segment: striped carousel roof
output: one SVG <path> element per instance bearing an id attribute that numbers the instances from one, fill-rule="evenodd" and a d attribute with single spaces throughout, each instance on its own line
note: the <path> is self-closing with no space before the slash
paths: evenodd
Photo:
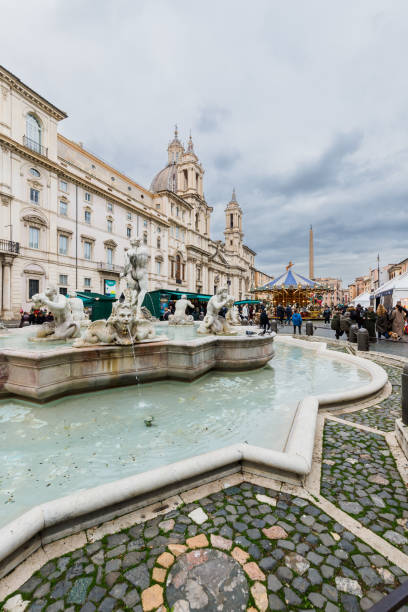
<path id="1" fill-rule="evenodd" d="M 278 289 L 301 288 L 311 288 L 315 287 L 316 283 L 310 279 L 307 278 L 295 272 L 291 269 L 291 265 L 289 265 L 284 273 L 262 286 L 258 290 Z"/>

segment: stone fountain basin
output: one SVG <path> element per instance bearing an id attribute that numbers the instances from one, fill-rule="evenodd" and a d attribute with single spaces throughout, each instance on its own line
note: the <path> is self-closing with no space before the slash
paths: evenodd
<path id="1" fill-rule="evenodd" d="M 143 341 L 131 346 L 119 346 L 99 345 L 76 348 L 67 345 L 41 351 L 0 348 L 0 397 L 11 394 L 40 401 L 44 401 L 66 394 L 131 384 L 135 384 L 137 378 L 141 382 L 164 379 L 193 380 L 212 369 L 227 370 L 249 370 L 262 367 L 274 357 L 273 336 L 240 336 L 207 336 L 194 338 L 190 340 L 170 340 L 159 336 L 152 340 Z"/>
<path id="2" fill-rule="evenodd" d="M 369 375 L 369 382 L 353 389 L 341 392 L 307 397 L 299 402 L 283 452 L 244 443 L 235 444 L 112 482 L 71 494 L 39 505 L 26 512 L 0 530 L 0 578 L 6 575 L 41 546 L 157 502 L 186 490 L 238 472 L 259 474 L 299 484 L 311 470 L 312 465 L 316 423 L 319 408 L 358 401 L 376 395 L 387 383 L 387 375 L 383 369 L 373 362 L 350 355 L 328 351 L 325 343 L 312 343 L 281 336 L 275 341 L 298 346 L 318 353 L 323 357 L 347 362 L 365 370 Z M 192 363 L 198 367 L 207 367 L 204 359 L 198 358 L 198 364 L 193 361 L 199 347 L 213 355 L 212 359 L 217 360 L 217 347 L 221 352 L 234 346 L 238 357 L 243 350 L 253 351 L 259 356 L 256 347 L 260 350 L 272 352 L 273 339 L 264 337 L 250 338 L 219 338 L 210 337 L 183 343 L 178 342 L 168 343 L 160 341 L 138 346 L 141 351 L 146 350 L 149 355 L 155 348 L 160 362 L 160 350 L 167 346 L 169 358 L 176 358 L 180 351 L 189 354 L 189 361 L 181 363 Z M 99 347 L 93 357 L 100 355 L 102 362 L 121 352 L 127 354 L 127 348 Z M 89 355 L 88 348 L 72 353 L 79 356 L 82 352 L 83 360 Z M 236 359 L 235 363 L 241 369 L 246 359 Z M 72 354 L 71 350 L 59 352 L 57 356 Z M 220 357 L 221 368 L 224 362 L 225 355 Z"/>

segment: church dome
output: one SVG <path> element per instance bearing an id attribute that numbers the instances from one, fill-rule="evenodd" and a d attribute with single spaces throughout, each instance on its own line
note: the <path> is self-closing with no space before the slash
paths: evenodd
<path id="1" fill-rule="evenodd" d="M 149 190 L 156 193 L 163 190 L 167 190 L 175 192 L 177 191 L 177 171 L 175 163 L 170 163 L 156 175 L 153 180 Z"/>

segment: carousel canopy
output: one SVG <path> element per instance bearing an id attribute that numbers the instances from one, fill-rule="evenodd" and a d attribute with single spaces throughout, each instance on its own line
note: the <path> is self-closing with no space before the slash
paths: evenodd
<path id="1" fill-rule="evenodd" d="M 295 272 L 291 269 L 293 265 L 289 264 L 287 267 L 285 272 L 276 278 L 262 286 L 257 290 L 280 289 L 300 288 L 305 289 L 312 288 L 316 286 L 315 282 Z"/>

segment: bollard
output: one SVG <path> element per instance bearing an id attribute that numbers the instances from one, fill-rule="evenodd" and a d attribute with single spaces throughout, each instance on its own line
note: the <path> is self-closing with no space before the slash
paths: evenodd
<path id="1" fill-rule="evenodd" d="M 349 335 L 349 342 L 356 343 L 357 341 L 358 324 L 353 324 L 352 326 L 351 324 Z"/>
<path id="2" fill-rule="evenodd" d="M 270 320 L 270 326 L 271 332 L 279 333 L 278 332 L 278 325 L 276 320 L 272 320 L 271 322 Z"/>
<path id="3" fill-rule="evenodd" d="M 312 336 L 314 332 L 313 331 L 313 323 L 311 321 L 307 321 L 306 324 L 306 335 L 308 336 Z"/>
<path id="4" fill-rule="evenodd" d="M 361 328 L 357 333 L 357 349 L 360 351 L 369 351 L 369 336 L 368 332 L 365 328 Z"/>
<path id="5" fill-rule="evenodd" d="M 408 425 L 408 364 L 405 364 L 403 370 L 401 378 L 401 399 L 402 417 L 402 421 L 404 425 Z"/>

